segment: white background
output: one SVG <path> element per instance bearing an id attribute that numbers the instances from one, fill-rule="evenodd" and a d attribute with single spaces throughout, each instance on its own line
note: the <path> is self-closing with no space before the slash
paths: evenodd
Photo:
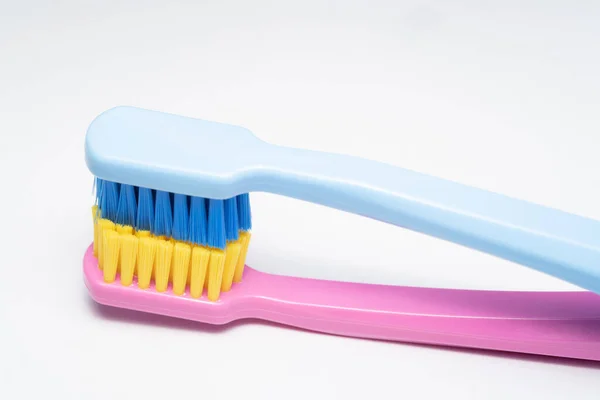
<path id="1" fill-rule="evenodd" d="M 98 113 L 117 105 L 132 105 L 245 126 L 265 140 L 282 145 L 343 153 L 374 159 L 600 219 L 600 130 L 600 8 L 596 1 L 339 1 L 253 2 L 0 1 L 0 165 L 2 220 L 0 275 L 0 389 L 2 398 L 144 399 L 187 398 L 292 399 L 318 398 L 597 399 L 600 392 L 599 364 L 536 357 L 456 350 L 332 337 L 250 321 L 220 328 L 97 306 L 90 299 L 82 282 L 81 258 L 92 237 L 90 210 L 92 178 L 85 166 L 83 144 L 87 126 Z M 554 290 L 577 289 L 548 276 L 453 245 L 359 217 L 273 195 L 257 194 L 252 196 L 255 228 L 248 263 L 257 269 L 286 274 L 398 284 L 449 287 Z"/>

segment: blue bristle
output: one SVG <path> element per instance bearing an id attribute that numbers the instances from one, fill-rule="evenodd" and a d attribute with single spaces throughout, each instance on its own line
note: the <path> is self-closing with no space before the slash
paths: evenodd
<path id="1" fill-rule="evenodd" d="M 175 194 L 173 200 L 173 224 L 172 235 L 175 240 L 186 241 L 190 240 L 189 239 L 188 196 L 179 194 Z"/>
<path id="2" fill-rule="evenodd" d="M 214 248 L 225 249 L 226 244 L 225 229 L 224 206 L 224 200 L 209 199 L 208 226 L 208 246 Z"/>
<path id="3" fill-rule="evenodd" d="M 171 236 L 173 223 L 171 201 L 169 192 L 160 191 L 156 190 L 155 205 L 154 223 L 152 227 L 152 233 L 157 236 Z"/>
<path id="4" fill-rule="evenodd" d="M 95 191 L 96 198 L 95 200 L 95 204 L 99 206 L 101 205 L 101 200 L 102 186 L 103 180 L 99 178 L 96 177 L 94 181 Z"/>
<path id="5" fill-rule="evenodd" d="M 157 236 L 171 237 L 176 240 L 201 245 L 207 245 L 213 248 L 225 249 L 227 241 L 234 241 L 238 239 L 240 230 L 245 231 L 252 229 L 249 193 L 243 194 L 224 200 L 208 199 L 166 192 L 108 181 L 95 177 L 96 200 L 103 217 L 119 224 L 134 226 L 136 230 L 150 231 Z"/>
<path id="6" fill-rule="evenodd" d="M 250 200 L 248 192 L 247 193 L 236 196 L 238 212 L 239 228 L 244 231 L 248 231 L 252 229 L 251 216 Z"/>
<path id="7" fill-rule="evenodd" d="M 114 222 L 116 221 L 117 212 L 118 208 L 119 196 L 119 184 L 111 181 L 103 181 L 101 193 L 100 198 L 100 207 L 103 219 L 104 217 Z"/>
<path id="8" fill-rule="evenodd" d="M 196 197 L 191 197 L 190 200 L 189 229 L 189 239 L 193 244 L 206 245 L 208 244 L 207 233 L 207 219 L 206 202 L 204 198 Z"/>
<path id="9" fill-rule="evenodd" d="M 226 241 L 233 241 L 237 240 L 239 236 L 238 227 L 238 221 L 237 202 L 235 197 L 224 200 L 224 211 L 225 227 Z"/>
<path id="10" fill-rule="evenodd" d="M 151 189 L 139 187 L 138 192 L 138 196 L 137 217 L 135 223 L 135 229 L 141 231 L 150 231 L 152 230 L 154 215 L 154 204 L 153 197 Z"/>
<path id="11" fill-rule="evenodd" d="M 119 224 L 124 225 L 134 226 L 136 218 L 136 202 L 135 191 L 134 187 L 130 185 L 122 184 L 120 190 L 119 202 L 118 204 L 116 220 L 115 222 Z"/>

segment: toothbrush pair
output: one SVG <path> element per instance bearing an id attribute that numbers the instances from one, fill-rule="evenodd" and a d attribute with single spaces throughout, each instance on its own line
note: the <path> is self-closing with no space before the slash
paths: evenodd
<path id="1" fill-rule="evenodd" d="M 346 156 L 279 147 L 261 141 L 245 128 L 130 107 L 117 107 L 98 116 L 89 127 L 86 139 L 86 159 L 89 169 L 97 178 L 97 203 L 94 209 L 94 242 L 84 255 L 84 279 L 93 299 L 103 304 L 216 324 L 244 318 L 259 318 L 315 331 L 357 337 L 600 360 L 600 254 L 600 222 L 376 162 Z M 244 265 L 251 229 L 249 191 L 269 192 L 304 200 L 369 217 L 482 251 L 563 279 L 588 290 L 584 292 L 508 292 L 421 288 L 327 281 L 264 274 Z"/>

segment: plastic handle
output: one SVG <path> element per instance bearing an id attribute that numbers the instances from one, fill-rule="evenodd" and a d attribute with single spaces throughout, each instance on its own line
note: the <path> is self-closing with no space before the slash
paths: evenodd
<path id="1" fill-rule="evenodd" d="M 251 182 L 251 190 L 260 190 L 297 198 L 376 219 L 459 244 L 524 265 L 600 294 L 600 222 L 553 209 L 381 163 L 343 155 L 331 154 L 267 145 L 260 156 L 260 167 Z"/>
<path id="2" fill-rule="evenodd" d="M 314 280 L 264 274 L 249 269 L 240 288 L 239 302 L 232 301 L 233 312 L 311 330 L 347 336 L 461 347 L 476 348 L 596 360 L 600 360 L 600 297 L 591 292 L 519 292 L 445 289 L 363 284 Z"/>

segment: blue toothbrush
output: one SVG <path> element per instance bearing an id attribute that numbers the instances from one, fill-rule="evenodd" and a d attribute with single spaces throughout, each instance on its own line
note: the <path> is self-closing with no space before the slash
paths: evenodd
<path id="1" fill-rule="evenodd" d="M 86 158 L 90 171 L 96 176 L 105 180 L 214 199 L 226 199 L 247 192 L 269 192 L 312 202 L 372 218 L 446 240 L 533 268 L 594 292 L 600 293 L 600 222 L 582 217 L 378 162 L 347 156 L 280 147 L 262 141 L 245 128 L 130 107 L 117 107 L 102 114 L 90 125 L 86 140 Z M 177 181 L 168 178 L 174 171 L 178 177 Z"/>

